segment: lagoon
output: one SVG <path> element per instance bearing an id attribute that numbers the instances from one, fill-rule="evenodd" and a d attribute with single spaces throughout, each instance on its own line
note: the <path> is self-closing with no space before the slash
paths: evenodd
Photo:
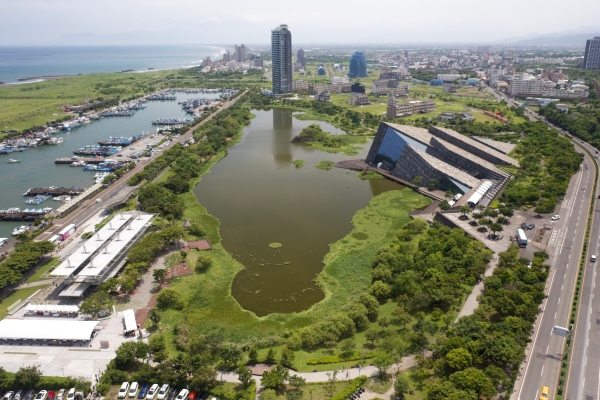
<path id="1" fill-rule="evenodd" d="M 329 250 L 328 245 L 342 238 L 352 229 L 351 220 L 356 211 L 365 207 L 372 197 L 389 190 L 400 190 L 404 187 L 386 179 L 359 179 L 355 172 L 336 168 L 326 171 L 315 168 L 320 161 L 338 161 L 365 157 L 370 143 L 363 145 L 359 155 L 350 156 L 328 153 L 313 149 L 302 143 L 291 143 L 292 138 L 313 122 L 319 123 L 324 131 L 336 134 L 344 133 L 328 123 L 295 119 L 291 110 L 253 110 L 256 116 L 244 130 L 240 142 L 229 149 L 226 157 L 212 167 L 210 173 L 204 175 L 194 191 L 199 202 L 221 222 L 220 231 L 224 248 L 247 268 L 236 275 L 232 287 L 232 294 L 242 307 L 260 316 L 276 313 L 290 313 L 305 310 L 324 298 L 324 294 L 314 281 L 323 268 L 323 258 Z M 305 160 L 304 167 L 296 168 L 293 160 Z M 268 247 L 272 243 L 282 243 L 280 248 Z"/>

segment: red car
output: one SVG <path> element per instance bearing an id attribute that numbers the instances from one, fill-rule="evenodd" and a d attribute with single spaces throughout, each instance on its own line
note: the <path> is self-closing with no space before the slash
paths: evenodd
<path id="1" fill-rule="evenodd" d="M 55 392 L 53 391 L 51 391 L 48 393 L 47 400 L 54 400 L 55 398 Z"/>

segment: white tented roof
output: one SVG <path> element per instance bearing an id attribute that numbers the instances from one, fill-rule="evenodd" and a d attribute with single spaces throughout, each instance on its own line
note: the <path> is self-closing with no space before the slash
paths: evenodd
<path id="1" fill-rule="evenodd" d="M 126 331 L 135 331 L 137 328 L 137 323 L 135 317 L 135 315 L 133 309 L 127 309 L 129 310 L 124 310 L 123 315 L 123 319 Z"/>
<path id="2" fill-rule="evenodd" d="M 49 274 L 53 276 L 69 276 L 80 267 L 103 245 L 121 228 L 132 218 L 132 214 L 118 214 L 108 223 L 90 238 L 84 242 L 84 244 L 76 250 L 63 262 L 54 270 Z"/>
<path id="3" fill-rule="evenodd" d="M 81 271 L 77 273 L 77 276 L 100 276 L 115 258 L 127 245 L 131 244 L 131 242 L 154 216 L 153 214 L 139 214 L 132 219 L 128 226 L 123 229 L 110 240 L 102 251 L 99 252 Z M 130 218 L 131 214 L 126 216 Z"/>
<path id="4" fill-rule="evenodd" d="M 488 190 L 492 187 L 493 183 L 490 181 L 484 181 L 483 183 L 467 201 L 467 204 L 471 206 L 476 206 L 481 200 Z"/>
<path id="5" fill-rule="evenodd" d="M 16 319 L 5 319 L 0 322 L 0 338 L 5 340 L 9 339 L 18 340 L 24 339 L 35 340 L 74 340 L 89 341 L 94 329 L 99 321 L 77 321 L 58 319 L 28 319 L 24 320 Z"/>
<path id="6" fill-rule="evenodd" d="M 59 294 L 59 297 L 82 297 L 85 292 L 91 285 L 90 283 L 73 283 Z"/>
<path id="7" fill-rule="evenodd" d="M 25 310 L 34 312 L 38 311 L 53 312 L 68 312 L 75 313 L 79 312 L 79 307 L 74 305 L 65 305 L 43 304 L 38 305 L 34 304 L 30 304 L 26 306 Z"/>

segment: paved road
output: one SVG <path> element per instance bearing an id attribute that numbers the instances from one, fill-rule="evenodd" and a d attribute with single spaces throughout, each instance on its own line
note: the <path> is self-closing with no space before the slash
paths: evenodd
<path id="1" fill-rule="evenodd" d="M 84 202 L 74 211 L 65 217 L 60 219 L 56 219 L 53 226 L 39 236 L 37 240 L 46 240 L 62 229 L 62 227 L 72 224 L 79 225 L 106 207 L 110 203 L 110 199 L 126 191 L 131 191 L 131 187 L 127 185 L 127 181 L 136 173 L 142 170 L 144 167 L 161 154 L 160 153 L 150 158 L 147 161 L 138 163 L 134 168 L 114 183 L 92 198 Z M 172 141 L 173 142 L 162 151 L 164 151 L 178 143 L 183 143 L 191 137 L 194 130 L 214 117 L 218 113 L 228 108 L 238 100 L 245 92 L 244 92 L 234 99 L 224 103 L 217 112 L 212 114 L 204 120 L 191 128 L 185 133 L 178 138 Z M 96 201 L 97 197 L 103 199 L 98 204 Z"/>
<path id="2" fill-rule="evenodd" d="M 527 348 L 526 357 L 520 369 L 518 378 L 511 399 L 525 399 L 538 400 L 541 386 L 549 386 L 552 399 L 555 395 L 563 356 L 565 338 L 552 334 L 552 327 L 557 326 L 568 327 L 571 307 L 578 270 L 580 256 L 585 238 L 585 231 L 589 207 L 593 195 L 592 190 L 595 177 L 594 160 L 584 151 L 585 158 L 579 172 L 573 176 L 559 212 L 561 219 L 553 224 L 547 249 L 549 255 L 550 275 L 546 285 L 546 298 L 540 308 L 541 312 L 536 321 L 532 335 L 532 341 Z M 526 108 L 525 116 L 532 121 L 539 120 L 563 134 L 568 133 Z M 489 88 L 485 89 L 499 100 L 505 99 L 509 106 L 516 106 L 514 100 L 496 92 Z M 593 232 L 591 237 L 598 237 L 598 226 L 594 226 Z M 583 152 L 577 145 L 577 150 Z"/>

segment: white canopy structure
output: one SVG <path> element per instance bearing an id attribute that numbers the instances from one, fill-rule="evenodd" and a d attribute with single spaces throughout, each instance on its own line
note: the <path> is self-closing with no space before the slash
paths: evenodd
<path id="1" fill-rule="evenodd" d="M 129 332 L 131 331 L 135 331 L 137 328 L 137 323 L 135 318 L 135 314 L 133 309 L 127 309 L 129 310 L 124 310 L 123 315 L 123 320 L 125 328 L 125 331 Z"/>
<path id="2" fill-rule="evenodd" d="M 484 181 L 475 192 L 467 201 L 467 204 L 472 207 L 475 207 L 481 200 L 490 188 L 492 187 L 493 183 L 490 181 Z"/>
<path id="3" fill-rule="evenodd" d="M 60 319 L 27 319 L 23 320 L 17 319 L 5 319 L 0 322 L 0 339 L 5 340 L 52 340 L 75 341 L 89 341 L 96 326 L 99 321 L 76 321 Z"/>
<path id="4" fill-rule="evenodd" d="M 79 312 L 79 307 L 74 305 L 64 305 L 42 304 L 39 305 L 35 304 L 29 304 L 25 309 L 26 311 L 31 312 L 35 312 L 39 311 L 46 312 L 58 312 L 75 313 Z"/>

